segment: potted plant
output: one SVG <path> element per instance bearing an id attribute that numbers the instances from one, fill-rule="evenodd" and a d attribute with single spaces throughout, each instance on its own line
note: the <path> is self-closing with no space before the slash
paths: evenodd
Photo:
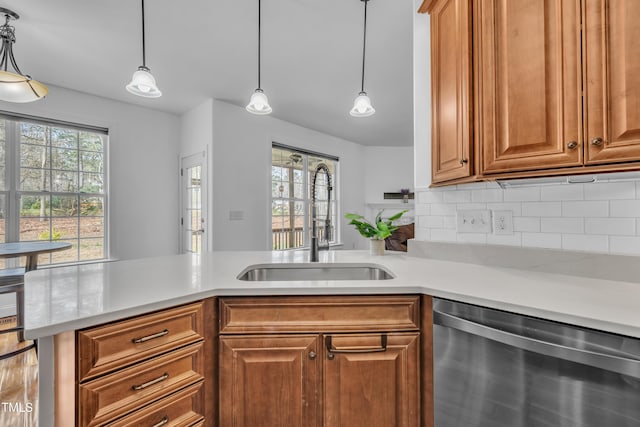
<path id="1" fill-rule="evenodd" d="M 392 234 L 398 227 L 391 224 L 397 220 L 408 211 L 404 210 L 386 219 L 382 218 L 383 209 L 377 214 L 373 223 L 370 222 L 361 215 L 352 213 L 345 214 L 345 218 L 350 220 L 349 224 L 354 225 L 358 231 L 362 236 L 370 239 L 370 254 L 375 255 L 383 255 L 385 246 L 384 240 Z"/>

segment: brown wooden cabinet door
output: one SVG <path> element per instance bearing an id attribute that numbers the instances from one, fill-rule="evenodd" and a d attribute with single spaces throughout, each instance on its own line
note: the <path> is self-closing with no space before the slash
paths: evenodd
<path id="1" fill-rule="evenodd" d="M 542 169 L 583 165 L 581 123 L 582 119 L 580 57 L 580 0 L 476 0 L 474 38 L 477 105 L 476 130 L 482 157 L 481 162 L 481 174 Z"/>
<path id="2" fill-rule="evenodd" d="M 584 6 L 585 72 L 585 97 L 586 101 L 585 122 L 587 148 L 586 153 L 586 163 L 593 164 L 640 160 L 640 0 L 584 0 Z"/>
<path id="3" fill-rule="evenodd" d="M 320 364 L 319 335 L 273 335 L 257 336 L 224 336 L 220 338 L 219 354 L 220 426 L 249 427 L 318 427 L 322 425 L 319 412 L 319 380 Z"/>
<path id="4" fill-rule="evenodd" d="M 471 102 L 470 98 L 471 84 L 471 17 L 470 2 L 466 0 L 437 0 L 430 11 L 431 41 L 432 133 L 432 182 L 437 183 L 470 176 L 472 172 L 471 145 Z"/>
<path id="5" fill-rule="evenodd" d="M 386 336 L 386 351 L 372 352 L 367 351 L 383 347 L 380 334 L 331 335 L 331 347 L 339 350 L 364 351 L 361 353 L 331 353 L 325 347 L 324 362 L 324 379 L 325 425 L 335 427 L 420 427 L 420 409 L 419 332 L 414 333 L 393 333 Z M 328 336 L 324 336 L 325 346 Z"/>

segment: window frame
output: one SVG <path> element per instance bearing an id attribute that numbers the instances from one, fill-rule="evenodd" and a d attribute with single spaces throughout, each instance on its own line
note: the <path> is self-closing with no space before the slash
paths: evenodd
<path id="1" fill-rule="evenodd" d="M 56 218 L 74 218 L 77 222 L 77 234 L 73 237 L 61 239 L 72 242 L 75 261 L 67 261 L 55 262 L 52 254 L 44 261 L 39 262 L 39 269 L 54 266 L 71 265 L 103 262 L 110 259 L 108 170 L 109 130 L 104 128 L 0 111 L 0 118 L 5 124 L 5 188 L 0 189 L 0 195 L 5 196 L 5 242 L 19 242 L 21 233 L 21 220 L 25 218 L 21 212 L 21 197 L 49 197 L 49 209 L 47 215 L 49 219 L 49 234 L 53 229 Z M 21 190 L 21 173 L 22 169 L 20 127 L 21 123 L 28 123 L 43 126 L 49 132 L 54 128 L 92 133 L 101 135 L 102 151 L 83 150 L 78 139 L 78 147 L 70 149 L 78 152 L 74 170 L 63 170 L 75 174 L 78 178 L 83 172 L 80 165 L 82 153 L 102 153 L 102 192 L 82 192 L 80 186 L 80 182 L 76 182 L 76 192 L 55 191 L 51 178 L 58 169 L 53 168 L 52 155 L 54 149 L 60 149 L 52 144 L 47 147 L 49 164 L 44 169 L 49 175 L 48 190 Z M 82 198 L 98 197 L 102 199 L 102 236 L 93 237 L 89 236 L 83 237 L 80 232 L 83 217 L 80 210 L 80 205 Z M 58 217 L 53 215 L 51 203 L 55 197 L 77 198 L 78 215 Z M 93 259 L 81 259 L 80 244 L 84 239 L 102 239 L 102 257 Z M 17 267 L 22 260 L 18 258 L 6 259 L 5 268 Z"/>
<path id="2" fill-rule="evenodd" d="M 286 150 L 301 155 L 303 160 L 302 173 L 303 183 L 302 181 L 303 195 L 303 199 L 296 199 L 294 194 L 287 198 L 274 197 L 272 188 L 273 182 L 273 176 L 270 172 L 269 192 L 269 250 L 280 252 L 295 250 L 304 250 L 310 248 L 311 202 L 310 187 L 311 189 L 311 172 L 309 169 L 309 157 L 317 157 L 328 160 L 333 161 L 335 170 L 332 176 L 332 185 L 331 202 L 335 209 L 334 220 L 332 224 L 334 230 L 330 246 L 337 246 L 341 245 L 341 229 L 340 220 L 341 204 L 339 188 L 340 178 L 340 162 L 338 156 L 316 152 L 274 142 L 273 141 L 270 153 L 270 171 L 274 168 L 273 153 L 274 149 Z M 303 203 L 303 242 L 302 246 L 292 247 L 277 249 L 274 244 L 273 211 L 274 201 L 278 200 L 286 200 Z"/>

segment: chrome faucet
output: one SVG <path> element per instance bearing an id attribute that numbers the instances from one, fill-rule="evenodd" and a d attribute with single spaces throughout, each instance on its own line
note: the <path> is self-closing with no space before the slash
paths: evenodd
<path id="1" fill-rule="evenodd" d="M 328 250 L 331 237 L 331 223 L 330 219 L 331 205 L 331 193 L 333 189 L 331 183 L 331 177 L 329 169 L 327 165 L 323 163 L 319 163 L 314 172 L 312 179 L 311 193 L 312 223 L 311 239 L 310 258 L 310 262 L 318 262 L 318 254 L 319 250 Z M 326 240 L 326 245 L 319 246 L 317 235 L 317 231 L 316 182 L 318 174 L 321 171 L 327 175 L 327 187 L 328 191 L 327 200 L 327 213 L 325 221 L 325 227 L 324 236 Z"/>

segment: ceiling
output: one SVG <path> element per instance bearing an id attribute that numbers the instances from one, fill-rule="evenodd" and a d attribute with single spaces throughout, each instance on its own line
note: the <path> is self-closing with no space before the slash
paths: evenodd
<path id="1" fill-rule="evenodd" d="M 145 7 L 147 63 L 164 95 L 157 99 L 143 99 L 128 93 L 124 88 L 142 61 L 140 0 L 3 0 L 0 6 L 17 11 L 15 55 L 21 71 L 45 83 L 181 115 L 210 97 L 245 107 L 257 84 L 257 0 L 146 0 Z M 366 68 L 365 87 L 377 112 L 370 118 L 353 118 L 348 113 L 360 89 L 362 44 L 363 2 L 356 0 L 262 0 L 262 87 L 269 98 L 274 117 L 365 145 L 380 146 L 407 146 L 413 144 L 412 31 L 413 0 L 371 0 L 368 5 Z"/>

